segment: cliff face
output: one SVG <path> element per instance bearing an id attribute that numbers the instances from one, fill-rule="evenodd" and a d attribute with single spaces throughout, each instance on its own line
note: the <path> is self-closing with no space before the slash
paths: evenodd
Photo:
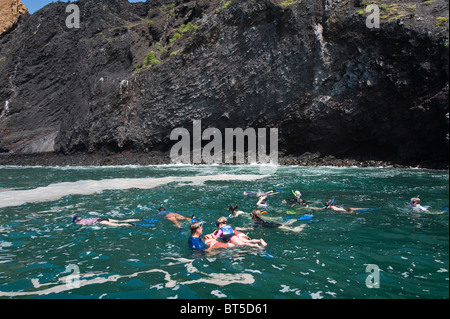
<path id="1" fill-rule="evenodd" d="M 132 151 L 145 152 L 153 150 L 168 151 L 174 143 L 169 135 L 176 126 L 191 130 L 193 119 L 202 120 L 203 128 L 279 128 L 279 152 L 298 156 L 306 152 L 353 158 L 386 160 L 407 164 L 432 162 L 442 167 L 448 164 L 448 1 L 440 0 L 425 5 L 422 1 L 373 1 L 382 7 L 380 29 L 367 29 L 363 3 L 357 0 L 337 1 L 328 0 L 278 1 L 272 0 L 208 1 L 149 1 L 132 5 L 125 0 L 105 1 L 86 0 L 78 3 L 81 14 L 81 29 L 67 29 L 65 3 L 55 3 L 27 18 L 13 31 L 0 37 L 0 151 L 14 153 L 53 152 L 67 153 L 105 151 L 111 152 Z"/>
<path id="2" fill-rule="evenodd" d="M 20 0 L 2 0 L 0 3 L 0 34 L 1 34 L 7 31 L 16 24 L 20 16 L 28 12 L 26 5 L 22 4 Z"/>

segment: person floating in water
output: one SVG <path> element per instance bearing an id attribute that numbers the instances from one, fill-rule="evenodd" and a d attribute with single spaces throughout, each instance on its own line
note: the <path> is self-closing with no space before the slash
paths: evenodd
<path id="1" fill-rule="evenodd" d="M 306 208 L 310 208 L 309 207 L 308 203 L 318 203 L 320 202 L 310 201 L 306 200 L 302 198 L 302 195 L 300 191 L 298 190 L 292 192 L 294 196 L 294 197 L 287 200 L 283 200 L 282 203 L 286 203 L 288 202 L 293 205 L 297 204 L 302 206 Z"/>
<path id="2" fill-rule="evenodd" d="M 423 212 L 428 212 L 428 207 L 423 206 L 420 204 L 420 200 L 421 201 L 419 197 L 412 197 L 409 202 L 406 202 L 404 203 L 405 207 L 413 209 L 414 211 Z"/>
<path id="3" fill-rule="evenodd" d="M 178 221 L 182 221 L 189 220 L 192 219 L 181 215 L 177 213 L 171 212 L 166 211 L 164 207 L 163 206 L 159 206 L 157 214 L 160 216 L 171 221 L 178 229 L 182 229 Z"/>
<path id="4" fill-rule="evenodd" d="M 254 209 L 256 210 L 253 210 L 251 215 L 254 222 L 254 228 L 262 227 L 269 228 L 277 228 L 281 226 L 282 226 L 282 224 L 274 222 L 266 221 L 262 219 L 262 214 L 268 212 L 261 212 L 260 210 Z"/>
<path id="5" fill-rule="evenodd" d="M 444 207 L 442 211 L 430 211 L 430 206 L 423 206 L 420 204 L 420 200 L 419 196 L 410 199 L 410 201 L 404 203 L 404 206 L 411 209 L 416 212 L 420 213 L 424 213 L 434 215 L 438 215 L 443 214 L 449 211 L 449 210 L 448 206 L 444 206 Z"/>
<path id="6" fill-rule="evenodd" d="M 355 208 L 340 206 L 339 207 L 335 205 L 335 199 L 333 198 L 334 199 L 327 200 L 324 205 L 326 206 L 321 208 L 321 209 L 325 209 L 335 211 L 343 212 L 347 213 L 362 212 L 366 212 L 370 210 L 376 210 L 372 208 Z"/>
<path id="7" fill-rule="evenodd" d="M 228 210 L 230 211 L 230 213 L 229 218 L 236 217 L 240 216 L 238 215 L 242 215 L 246 214 L 245 212 L 238 210 L 238 205 L 236 204 L 231 206 L 230 206 Z"/>
<path id="8" fill-rule="evenodd" d="M 244 195 L 260 197 L 263 196 L 270 196 L 279 193 L 274 190 L 271 190 L 267 192 L 260 192 L 244 191 L 243 193 Z"/>
<path id="9" fill-rule="evenodd" d="M 137 222 L 141 220 L 139 219 L 115 220 L 114 219 L 104 218 L 88 218 L 84 219 L 78 214 L 73 217 L 72 222 L 78 225 L 91 225 L 98 224 L 116 227 L 129 226 L 134 226 L 133 222 Z"/>
<path id="10" fill-rule="evenodd" d="M 267 221 L 262 219 L 262 214 L 268 212 L 261 212 L 260 210 L 256 209 L 252 211 L 252 220 L 254 221 L 254 225 L 253 228 L 257 228 L 261 227 L 268 228 L 278 228 L 284 230 L 292 231 L 294 232 L 298 232 L 302 231 L 305 226 L 305 224 L 293 228 L 289 227 L 285 224 L 277 223 L 278 222 Z M 236 229 L 240 231 L 249 230 L 249 228 L 238 228 Z M 291 223 L 297 221 L 293 219 Z"/>
<path id="11" fill-rule="evenodd" d="M 216 222 L 216 226 L 218 227 L 218 231 L 215 235 L 216 238 L 221 238 L 226 242 L 231 243 L 237 246 L 241 246 L 260 247 L 264 247 L 268 244 L 262 239 L 247 239 L 242 237 L 238 237 L 234 232 L 233 228 L 227 224 L 227 219 L 224 217 L 220 217 Z"/>
<path id="12" fill-rule="evenodd" d="M 246 195 L 255 196 L 260 198 L 256 204 L 257 208 L 262 207 L 267 207 L 267 202 L 268 196 L 271 196 L 277 194 L 282 191 L 269 190 L 271 191 L 265 192 L 252 192 L 244 191 L 243 194 Z"/>
<path id="13" fill-rule="evenodd" d="M 262 207 L 266 207 L 268 206 L 267 201 L 268 195 L 264 195 L 266 196 L 261 196 L 256 204 L 256 205 L 258 208 Z"/>
<path id="14" fill-rule="evenodd" d="M 204 251 L 210 251 L 213 247 L 213 245 L 208 246 L 203 242 L 201 238 L 203 231 L 203 222 L 197 221 L 195 221 L 190 225 L 191 235 L 188 240 L 188 246 L 192 249 Z"/>

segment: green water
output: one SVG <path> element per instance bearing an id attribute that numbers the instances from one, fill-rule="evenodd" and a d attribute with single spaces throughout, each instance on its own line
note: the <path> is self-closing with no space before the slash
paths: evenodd
<path id="1" fill-rule="evenodd" d="M 449 214 L 418 214 L 404 207 L 402 203 L 419 194 L 423 205 L 430 206 L 430 212 L 439 212 L 448 205 L 449 189 L 448 171 L 382 168 L 361 169 L 355 168 L 305 167 L 280 167 L 269 176 L 260 179 L 238 180 L 234 177 L 262 173 L 258 166 L 151 166 L 147 167 L 97 167 L 63 168 L 0 167 L 0 298 L 137 298 L 180 299 L 209 298 L 269 299 L 316 298 L 332 299 L 365 298 L 449 298 Z M 265 219 L 288 223 L 306 213 L 315 215 L 300 232 L 280 229 L 257 228 L 245 232 L 252 238 L 264 238 L 268 245 L 265 249 L 241 248 L 222 250 L 215 254 L 202 254 L 191 251 L 187 246 L 189 222 L 181 222 L 184 232 L 180 233 L 171 222 L 158 217 L 155 212 L 161 202 L 169 210 L 188 216 L 195 215 L 205 221 L 204 234 L 215 230 L 214 220 L 228 214 L 227 208 L 232 204 L 239 204 L 240 210 L 250 213 L 255 207 L 256 198 L 242 195 L 244 189 L 255 191 L 275 189 L 284 191 L 270 198 Z M 292 196 L 291 189 L 299 189 L 307 200 L 322 201 L 335 196 L 337 204 L 353 207 L 378 208 L 374 211 L 352 214 L 333 213 L 323 210 L 292 209 L 281 201 Z M 70 222 L 76 212 L 88 217 L 104 217 L 116 219 L 147 218 L 160 219 L 153 227 L 138 226 L 119 228 L 98 225 L 81 227 Z M 370 273 L 365 270 L 370 263 L 379 267 L 379 288 L 368 288 L 366 284 Z M 247 215 L 229 219 L 232 227 L 249 227 L 253 224 Z M 67 276 L 76 272 L 67 271 L 69 265 L 79 267 L 79 281 L 71 281 Z M 228 173 L 222 180 L 197 179 L 198 176 L 215 176 Z M 143 179 L 146 185 L 136 188 L 128 188 L 136 179 Z M 31 202 L 25 189 L 40 195 L 40 200 Z M 165 177 L 175 178 L 166 183 L 155 183 Z M 301 222 L 296 220 L 287 227 L 301 226 Z M 17 199 L 28 203 L 16 204 Z M 296 214 L 286 214 L 290 210 Z"/>

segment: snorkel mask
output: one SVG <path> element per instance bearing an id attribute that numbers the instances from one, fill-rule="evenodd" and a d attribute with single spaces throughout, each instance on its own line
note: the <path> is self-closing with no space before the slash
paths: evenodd
<path id="1" fill-rule="evenodd" d="M 418 197 L 414 197 L 410 199 L 410 204 L 416 204 L 414 203 L 418 204 L 420 203 L 420 199 L 419 196 L 421 195 L 416 196 Z"/>
<path id="2" fill-rule="evenodd" d="M 221 221 L 223 222 L 216 221 L 215 223 L 218 228 L 220 225 L 221 224 L 227 224 L 227 222 L 225 221 Z"/>
<path id="3" fill-rule="evenodd" d="M 196 218 L 192 216 L 191 219 L 191 224 L 195 222 L 199 222 L 200 225 L 198 226 L 202 226 L 206 223 L 202 221 L 197 219 Z"/>

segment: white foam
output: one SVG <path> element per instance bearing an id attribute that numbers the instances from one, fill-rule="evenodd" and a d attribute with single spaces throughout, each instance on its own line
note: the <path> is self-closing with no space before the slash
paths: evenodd
<path id="1" fill-rule="evenodd" d="M 124 190 L 136 188 L 137 189 L 150 189 L 173 182 L 184 182 L 199 183 L 207 181 L 227 181 L 232 180 L 249 181 L 261 179 L 267 177 L 267 175 L 239 175 L 222 174 L 218 175 L 196 176 L 179 177 L 173 176 L 158 178 L 125 178 L 94 180 L 82 180 L 74 182 L 67 182 L 57 183 L 46 186 L 28 190 L 20 190 L 6 191 L 1 193 L 0 204 L 0 208 L 22 205 L 26 203 L 33 203 L 50 201 L 54 201 L 69 195 L 87 195 L 99 193 L 105 190 Z"/>
<path id="2" fill-rule="evenodd" d="M 211 294 L 219 298 L 227 298 L 227 295 L 222 292 L 219 290 L 215 290 L 211 291 Z"/>
<path id="3" fill-rule="evenodd" d="M 323 296 L 320 294 L 324 292 L 321 291 L 317 291 L 319 292 L 313 293 L 310 294 L 313 300 L 314 299 L 323 299 Z"/>
<path id="4" fill-rule="evenodd" d="M 121 279 L 126 278 L 134 278 L 145 274 L 156 273 L 160 273 L 164 274 L 163 282 L 149 288 L 154 288 L 161 289 L 166 288 L 174 290 L 178 290 L 178 285 L 189 285 L 199 283 L 204 283 L 219 286 L 225 286 L 233 284 L 253 284 L 255 281 L 253 276 L 249 274 L 223 274 L 219 273 L 203 274 L 207 277 L 196 280 L 186 281 L 177 281 L 172 279 L 169 272 L 159 269 L 152 269 L 138 272 L 128 275 L 108 275 L 101 273 L 97 274 L 91 273 L 80 276 L 81 277 L 78 282 L 79 287 L 102 284 L 110 282 L 116 282 Z M 56 294 L 76 289 L 77 289 L 67 283 L 71 280 L 69 275 L 58 279 L 57 282 L 41 284 L 37 278 L 31 279 L 34 289 L 39 289 L 42 287 L 50 287 L 45 289 L 30 291 L 6 292 L 0 291 L 0 297 L 15 297 Z"/>

